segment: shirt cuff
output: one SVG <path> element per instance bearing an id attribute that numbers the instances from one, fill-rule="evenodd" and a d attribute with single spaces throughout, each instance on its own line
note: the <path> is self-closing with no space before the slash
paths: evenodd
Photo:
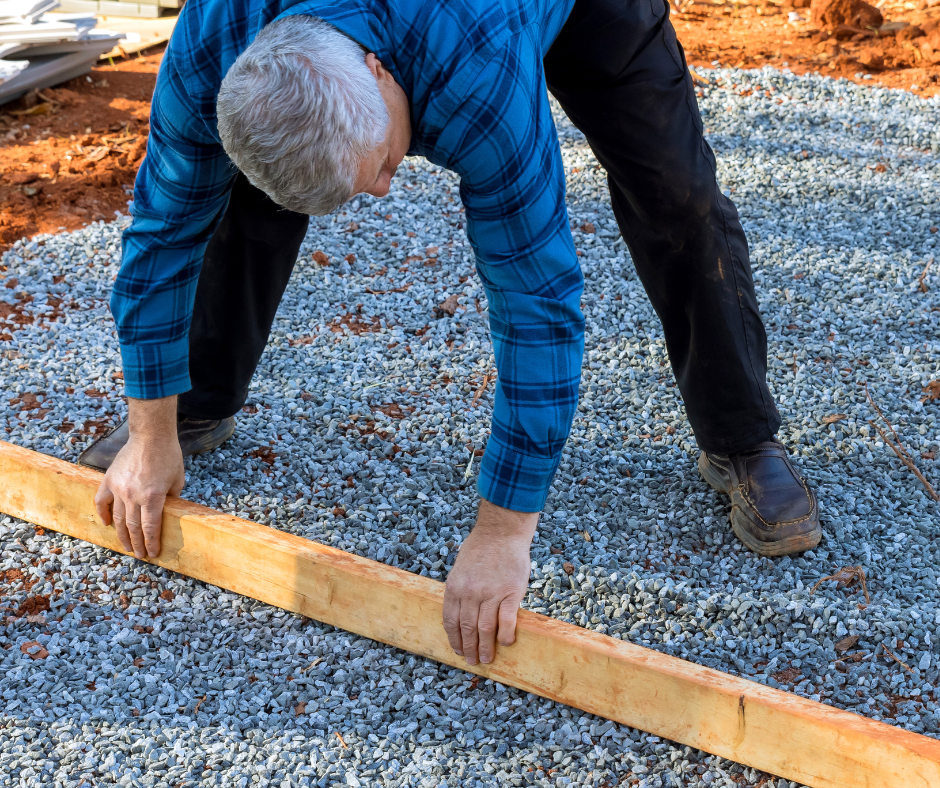
<path id="1" fill-rule="evenodd" d="M 121 345 L 125 391 L 126 396 L 138 399 L 157 399 L 188 391 L 191 387 L 189 372 L 189 338 L 186 338 L 158 345 L 154 344 Z"/>
<path id="2" fill-rule="evenodd" d="M 560 460 L 560 455 L 556 457 L 538 457 L 521 453 L 500 443 L 491 434 L 482 460 L 477 486 L 480 496 L 489 502 L 500 507 L 520 512 L 540 512 L 543 507 Z"/>

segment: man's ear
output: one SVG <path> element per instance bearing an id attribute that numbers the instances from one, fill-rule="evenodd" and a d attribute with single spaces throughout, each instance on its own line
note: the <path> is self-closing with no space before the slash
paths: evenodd
<path id="1" fill-rule="evenodd" d="M 380 61 L 373 52 L 369 52 L 365 58 L 365 63 L 374 76 L 378 79 L 380 78 L 380 73 L 384 70 Z"/>

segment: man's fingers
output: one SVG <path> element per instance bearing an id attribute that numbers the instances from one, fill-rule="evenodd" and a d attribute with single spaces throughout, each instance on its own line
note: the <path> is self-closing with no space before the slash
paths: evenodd
<path id="1" fill-rule="evenodd" d="M 125 521 L 125 509 L 124 504 L 120 497 L 114 497 L 112 507 L 113 522 L 117 536 L 123 548 L 127 552 L 133 552 L 133 547 L 127 529 Z"/>
<path id="2" fill-rule="evenodd" d="M 181 474 L 178 479 L 171 487 L 167 494 L 178 497 L 181 493 L 185 485 L 185 476 Z"/>
<path id="3" fill-rule="evenodd" d="M 133 547 L 133 552 L 138 559 L 142 559 L 146 557 L 146 548 L 141 525 L 141 506 L 134 504 L 132 505 L 127 505 L 125 515 L 126 527 L 130 537 Z"/>
<path id="4" fill-rule="evenodd" d="M 486 664 L 492 662 L 495 652 L 495 640 L 498 623 L 498 605 L 490 601 L 484 601 L 479 608 L 477 629 L 478 635 L 478 652 L 481 663 Z"/>
<path id="5" fill-rule="evenodd" d="M 144 541 L 147 557 L 154 559 L 159 555 L 161 548 L 162 515 L 165 499 L 161 499 L 158 501 L 145 504 L 141 507 L 141 522 Z"/>
<path id="6" fill-rule="evenodd" d="M 463 654 L 468 665 L 475 665 L 478 660 L 478 624 L 479 604 L 471 600 L 462 600 L 460 607 L 460 632 Z"/>
<path id="7" fill-rule="evenodd" d="M 112 525 L 112 520 L 111 505 L 114 500 L 114 496 L 107 485 L 104 479 L 99 487 L 94 500 L 96 511 L 99 517 L 104 525 Z"/>
<path id="8" fill-rule="evenodd" d="M 514 643 L 518 609 L 519 605 L 511 599 L 504 599 L 499 607 L 498 620 L 498 641 L 500 645 L 508 646 Z"/>
<path id="9" fill-rule="evenodd" d="M 476 524 L 461 546 L 447 580 L 443 612 L 449 641 L 458 653 L 462 652 L 467 664 L 490 663 L 496 656 L 496 636 L 501 634 L 501 642 L 513 642 L 518 607 L 523 597 L 531 569 L 530 558 L 530 543 L 538 521 L 538 513 L 520 513 L 494 506 L 483 501 Z"/>
<path id="10" fill-rule="evenodd" d="M 460 600 L 456 593 L 445 587 L 445 594 L 443 606 L 443 623 L 450 645 L 458 656 L 463 656 L 463 649 L 460 631 Z"/>

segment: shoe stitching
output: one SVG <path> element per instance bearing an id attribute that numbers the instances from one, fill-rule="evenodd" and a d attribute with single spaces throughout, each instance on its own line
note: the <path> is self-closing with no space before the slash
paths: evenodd
<path id="1" fill-rule="evenodd" d="M 745 492 L 739 488 L 738 493 L 747 503 L 749 507 L 756 517 L 766 526 L 770 529 L 774 530 L 782 526 L 791 525 L 812 519 L 816 511 L 818 505 L 814 496 L 812 496 L 808 487 L 804 479 L 801 476 L 799 480 L 812 506 L 808 514 L 795 519 L 770 523 L 763 518 L 755 504 Z"/>
<path id="2" fill-rule="evenodd" d="M 734 470 L 733 464 L 729 461 L 727 465 L 724 465 L 709 458 L 708 461 L 716 470 L 722 476 L 726 475 L 736 480 L 737 475 Z M 736 486 L 734 480 L 730 483 L 732 487 Z M 726 489 L 726 494 L 730 494 Z M 723 478 L 722 481 L 726 481 Z"/>
<path id="3" fill-rule="evenodd" d="M 762 454 L 756 453 L 748 455 L 747 459 L 754 457 L 777 458 L 783 459 L 786 467 L 794 478 L 806 487 L 804 478 L 797 471 L 792 465 L 786 455 L 781 457 L 779 453 L 775 452 L 767 454 Z M 739 485 L 743 491 L 746 487 L 749 476 L 747 472 L 744 473 L 744 482 Z M 746 460 L 742 464 L 746 472 Z M 743 493 L 747 498 L 747 493 Z"/>
<path id="4" fill-rule="evenodd" d="M 783 459 L 787 467 L 795 476 L 798 480 L 802 480 L 802 477 L 790 463 L 788 454 L 784 451 L 778 451 L 769 449 L 760 449 L 746 452 L 742 452 L 737 455 L 743 459 L 747 459 L 759 457 L 776 458 Z M 734 466 L 730 456 L 720 455 L 710 455 L 705 451 L 706 458 L 715 465 L 719 465 L 720 460 L 726 460 L 732 469 Z"/>
<path id="5" fill-rule="evenodd" d="M 811 492 L 804 478 L 796 473 L 797 479 L 801 485 L 812 507 L 808 514 L 795 519 L 770 523 L 760 513 L 756 504 L 740 484 L 735 485 L 733 489 L 725 492 L 732 498 L 735 489 L 747 504 L 750 509 L 761 523 L 771 530 L 775 530 L 780 527 L 795 524 L 812 519 L 817 510 L 818 504 Z M 721 470 L 719 463 L 705 452 L 706 459 Z M 778 457 L 779 453 L 773 452 L 763 456 Z M 790 469 L 795 472 L 785 455 L 785 461 Z M 756 452 L 752 455 L 748 452 L 748 456 L 760 456 Z M 733 470 L 733 465 L 729 459 L 729 464 Z"/>

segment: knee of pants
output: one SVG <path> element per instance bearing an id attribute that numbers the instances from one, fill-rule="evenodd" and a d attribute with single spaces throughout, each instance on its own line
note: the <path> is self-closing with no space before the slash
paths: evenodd
<path id="1" fill-rule="evenodd" d="M 662 163 L 662 170 L 657 178 L 651 182 L 641 192 L 635 192 L 631 202 L 642 221 L 649 226 L 670 228 L 673 232 L 683 227 L 692 234 L 700 223 L 707 222 L 719 205 L 717 184 L 712 170 L 697 163 L 685 163 L 673 161 Z"/>

